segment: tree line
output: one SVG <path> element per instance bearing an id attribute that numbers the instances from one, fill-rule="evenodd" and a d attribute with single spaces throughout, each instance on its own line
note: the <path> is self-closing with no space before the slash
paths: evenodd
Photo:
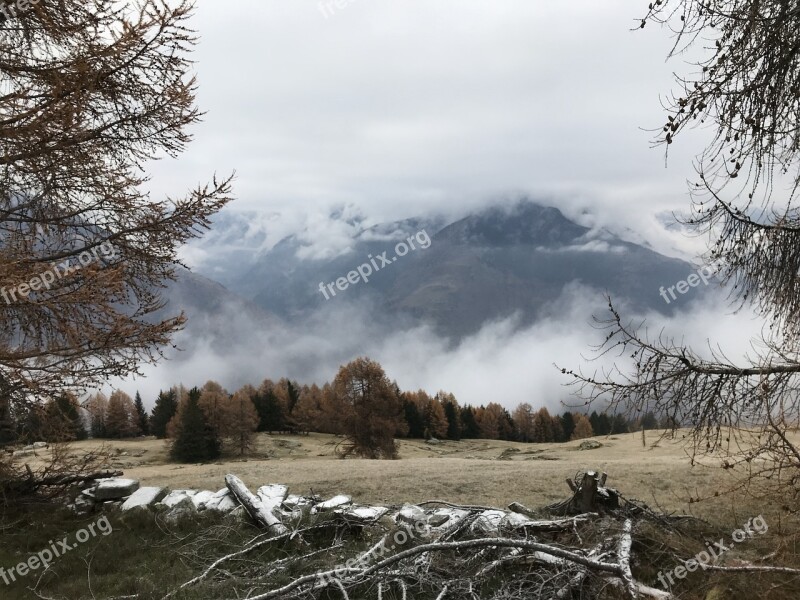
<path id="1" fill-rule="evenodd" d="M 64 394 L 45 403 L 28 407 L 24 413 L 15 414 L 0 396 L 0 443 L 32 441 L 63 441 L 93 438 L 117 439 L 148 435 L 172 441 L 172 458 L 183 461 L 210 460 L 224 452 L 242 455 L 252 449 L 255 432 L 324 433 L 346 436 L 347 442 L 340 451 L 375 458 L 396 456 L 395 438 L 456 440 L 467 439 L 491 439 L 538 443 L 553 443 L 665 426 L 651 412 L 633 421 L 620 414 L 565 412 L 553 416 L 545 406 L 537 409 L 527 402 L 510 411 L 494 401 L 477 407 L 459 403 L 453 394 L 442 390 L 432 395 L 423 390 L 403 391 L 387 377 L 379 363 L 363 357 L 341 367 L 334 380 L 321 386 L 300 384 L 286 378 L 264 381 L 257 387 L 248 384 L 231 393 L 214 380 L 192 389 L 179 385 L 159 393 L 149 414 L 138 391 L 133 398 L 120 389 L 107 396 L 99 391 L 80 404 L 75 396 Z"/>

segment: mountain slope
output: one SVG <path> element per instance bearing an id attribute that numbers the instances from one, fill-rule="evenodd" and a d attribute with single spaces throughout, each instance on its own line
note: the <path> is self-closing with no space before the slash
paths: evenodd
<path id="1" fill-rule="evenodd" d="M 558 209 L 521 201 L 510 208 L 493 207 L 441 227 L 441 221 L 414 219 L 370 228 L 357 235 L 350 251 L 330 259 L 301 259 L 303 244 L 296 236 L 287 237 L 257 260 L 256 264 L 242 273 L 229 275 L 229 288 L 263 309 L 296 324 L 325 309 L 356 302 L 391 327 L 393 323 L 427 323 L 454 341 L 479 330 L 485 322 L 518 314 L 522 326 L 548 315 L 568 288 L 577 284 L 594 289 L 594 301 L 601 300 L 605 291 L 637 311 L 653 310 L 671 314 L 676 304 L 667 305 L 659 295 L 659 288 L 685 278 L 693 269 L 688 263 L 660 255 L 646 248 L 621 240 L 607 232 L 593 232 L 567 219 Z M 430 237 L 430 247 L 418 247 L 373 273 L 366 284 L 362 280 L 343 291 L 336 288 L 323 294 L 319 286 L 331 284 L 371 260 L 385 252 L 391 260 L 397 243 L 424 232 Z"/>

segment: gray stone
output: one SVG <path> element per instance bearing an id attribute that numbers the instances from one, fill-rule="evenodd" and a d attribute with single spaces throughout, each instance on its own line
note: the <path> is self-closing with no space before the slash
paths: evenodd
<path id="1" fill-rule="evenodd" d="M 215 498 L 215 493 L 210 491 L 200 491 L 195 494 L 191 496 L 191 500 L 194 506 L 197 510 L 206 510 L 208 503 L 212 502 Z"/>
<path id="2" fill-rule="evenodd" d="M 490 535 L 495 534 L 499 531 L 501 523 L 507 514 L 503 511 L 497 510 L 486 510 L 474 521 L 471 527 L 471 532 L 486 535 Z"/>
<path id="3" fill-rule="evenodd" d="M 338 495 L 316 505 L 315 506 L 312 512 L 324 512 L 329 511 L 349 505 L 353 502 L 351 496 L 342 495 Z"/>
<path id="4" fill-rule="evenodd" d="M 359 521 L 375 521 L 384 516 L 388 512 L 388 508 L 376 506 L 360 506 L 356 507 L 350 507 L 343 509 L 338 509 L 336 512 L 342 515 L 346 518 L 350 518 Z"/>
<path id="5" fill-rule="evenodd" d="M 44 448 L 48 448 L 48 444 L 47 442 L 43 442 L 39 441 L 41 442 L 36 442 L 33 444 L 33 448 L 36 449 Z"/>
<path id="6" fill-rule="evenodd" d="M 35 453 L 33 449 L 27 450 L 29 449 L 24 449 L 22 450 L 18 450 L 13 452 L 12 456 L 15 457 L 20 457 L 35 456 Z"/>
<path id="7" fill-rule="evenodd" d="M 189 490 L 183 489 L 181 490 L 174 490 L 165 496 L 159 504 L 163 505 L 169 508 L 177 505 L 186 500 L 190 500 L 192 496 L 196 494 L 197 490 Z"/>
<path id="8" fill-rule="evenodd" d="M 404 522 L 412 525 L 420 521 L 426 520 L 426 516 L 424 510 L 418 506 L 409 504 L 405 504 L 395 516 L 395 520 L 398 522 Z"/>
<path id="9" fill-rule="evenodd" d="M 434 437 L 432 437 L 427 440 L 426 441 L 425 443 L 433 445 L 436 445 L 441 443 L 441 441 Z"/>
<path id="10" fill-rule="evenodd" d="M 95 498 L 99 501 L 114 500 L 125 498 L 133 494 L 139 487 L 139 482 L 133 479 L 119 478 L 108 478 L 100 481 L 94 489 Z"/>
<path id="11" fill-rule="evenodd" d="M 603 444 L 594 440 L 586 440 L 582 441 L 578 447 L 578 450 L 591 450 L 599 448 L 603 446 Z"/>
<path id="12" fill-rule="evenodd" d="M 166 496 L 167 492 L 166 488 L 156 487 L 141 487 L 132 494 L 121 506 L 121 510 L 125 511 L 137 508 L 146 508 L 156 503 Z"/>

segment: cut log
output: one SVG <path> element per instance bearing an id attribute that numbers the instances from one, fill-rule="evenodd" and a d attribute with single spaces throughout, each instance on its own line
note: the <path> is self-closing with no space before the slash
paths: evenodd
<path id="1" fill-rule="evenodd" d="M 282 524 L 269 507 L 265 506 L 263 502 L 255 495 L 251 493 L 244 483 L 236 475 L 228 474 L 225 478 L 226 486 L 251 517 L 258 523 L 279 535 L 288 532 L 287 528 Z"/>

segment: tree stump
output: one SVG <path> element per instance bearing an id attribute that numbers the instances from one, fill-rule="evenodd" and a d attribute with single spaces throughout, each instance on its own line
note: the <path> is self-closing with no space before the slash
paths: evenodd
<path id="1" fill-rule="evenodd" d="M 583 474 L 579 484 L 567 479 L 568 484 L 573 494 L 571 498 L 546 507 L 553 514 L 564 516 L 594 512 L 600 513 L 619 508 L 619 496 L 616 490 L 605 487 L 607 476 L 606 472 L 599 476 L 596 471 L 588 471 Z"/>

